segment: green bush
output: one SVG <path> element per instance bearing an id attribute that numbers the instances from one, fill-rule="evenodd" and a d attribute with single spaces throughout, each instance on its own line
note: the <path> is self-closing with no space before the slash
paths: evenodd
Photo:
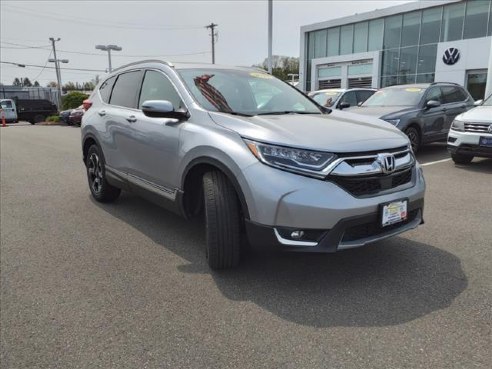
<path id="1" fill-rule="evenodd" d="M 62 108 L 63 110 L 72 109 L 76 108 L 81 105 L 84 100 L 88 98 L 88 95 L 85 94 L 80 92 L 74 91 L 73 91 L 62 97 Z"/>
<path id="2" fill-rule="evenodd" d="M 58 116 L 51 116 L 47 117 L 45 121 L 50 122 L 58 122 L 60 121 L 60 117 Z"/>

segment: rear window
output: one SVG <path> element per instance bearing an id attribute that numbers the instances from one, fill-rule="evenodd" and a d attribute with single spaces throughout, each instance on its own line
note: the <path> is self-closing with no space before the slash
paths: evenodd
<path id="1" fill-rule="evenodd" d="M 8 100 L 4 101 L 1 102 L 1 107 L 6 109 L 7 108 L 12 108 L 13 106 L 12 107 L 12 102 Z"/>
<path id="2" fill-rule="evenodd" d="M 110 98 L 112 89 L 117 76 L 113 76 L 102 83 L 101 87 L 99 89 L 102 100 L 106 103 L 109 103 Z"/>
<path id="3" fill-rule="evenodd" d="M 133 108 L 137 108 L 137 98 L 140 90 L 142 77 L 142 71 L 133 71 L 125 73 L 119 75 L 116 81 L 112 91 L 110 100 L 110 104 L 124 107 Z"/>
<path id="4" fill-rule="evenodd" d="M 467 96 L 465 92 L 461 90 L 462 89 L 457 87 L 451 86 L 443 86 L 441 87 L 442 93 L 443 103 L 446 103 L 461 102 L 467 99 L 468 96 Z"/>

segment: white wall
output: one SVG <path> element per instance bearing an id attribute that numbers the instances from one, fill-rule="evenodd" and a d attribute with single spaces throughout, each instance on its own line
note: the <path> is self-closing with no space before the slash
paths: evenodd
<path id="1" fill-rule="evenodd" d="M 492 37 L 461 40 L 439 43 L 437 49 L 437 53 L 435 73 L 435 82 L 452 82 L 464 85 L 466 81 L 466 70 L 487 69 L 489 66 L 489 55 L 491 52 L 491 43 Z M 450 66 L 445 64 L 442 59 L 445 51 L 450 47 L 457 48 L 460 52 L 460 60 L 455 64 Z M 492 72 L 492 70 L 489 70 L 489 77 Z"/>

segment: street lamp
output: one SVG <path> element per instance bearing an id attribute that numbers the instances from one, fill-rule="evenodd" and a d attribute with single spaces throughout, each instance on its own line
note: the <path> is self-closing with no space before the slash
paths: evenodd
<path id="1" fill-rule="evenodd" d="M 95 48 L 99 50 L 106 51 L 108 52 L 109 69 L 108 69 L 110 74 L 112 72 L 111 55 L 111 50 L 117 51 L 121 51 L 122 49 L 122 47 L 115 45 L 96 45 Z"/>
<path id="2" fill-rule="evenodd" d="M 61 107 L 62 87 L 61 75 L 60 66 L 60 62 L 63 63 L 67 63 L 70 61 L 67 59 L 59 59 L 55 58 L 51 58 L 47 60 L 50 62 L 55 63 L 55 67 L 57 75 L 58 88 L 59 98 L 58 96 L 59 107 Z"/>

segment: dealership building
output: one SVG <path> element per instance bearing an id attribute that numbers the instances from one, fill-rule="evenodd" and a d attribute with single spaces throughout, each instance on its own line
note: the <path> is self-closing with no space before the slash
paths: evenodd
<path id="1" fill-rule="evenodd" d="M 418 1 L 301 27 L 300 85 L 303 90 L 308 91 L 329 88 L 373 87 L 378 88 L 399 84 L 435 82 L 453 82 L 465 86 L 476 100 L 492 93 L 492 0 L 451 0 L 449 1 Z"/>

